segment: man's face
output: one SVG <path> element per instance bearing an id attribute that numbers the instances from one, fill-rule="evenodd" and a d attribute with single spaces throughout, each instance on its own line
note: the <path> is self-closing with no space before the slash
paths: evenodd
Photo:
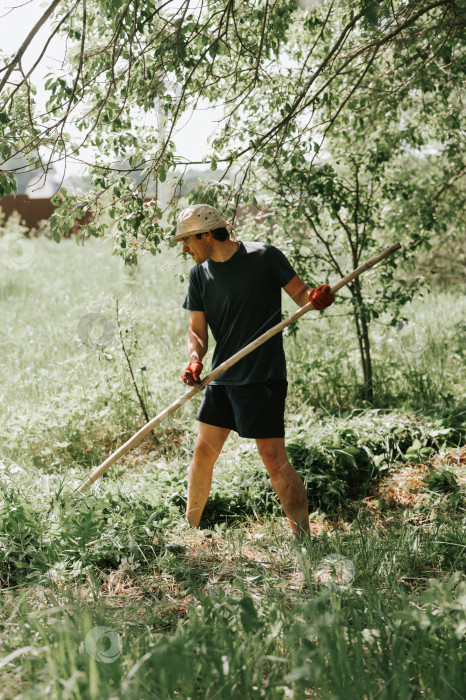
<path id="1" fill-rule="evenodd" d="M 202 264 L 209 257 L 210 251 L 210 245 L 208 241 L 209 234 L 204 234 L 198 239 L 194 233 L 193 235 L 182 240 L 182 247 L 183 253 L 187 253 L 193 257 L 194 261 L 198 264 Z"/>

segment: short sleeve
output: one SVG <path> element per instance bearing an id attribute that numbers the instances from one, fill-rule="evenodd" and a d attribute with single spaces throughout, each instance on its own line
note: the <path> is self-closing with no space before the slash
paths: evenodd
<path id="1" fill-rule="evenodd" d="M 271 245 L 268 248 L 267 258 L 274 281 L 281 287 L 286 286 L 297 273 L 296 272 L 284 254 L 278 249 Z"/>
<path id="2" fill-rule="evenodd" d="M 204 307 L 200 288 L 198 275 L 196 273 L 196 267 L 194 267 L 190 270 L 190 274 L 188 288 L 188 292 L 182 306 L 187 310 L 200 311 L 204 311 Z"/>

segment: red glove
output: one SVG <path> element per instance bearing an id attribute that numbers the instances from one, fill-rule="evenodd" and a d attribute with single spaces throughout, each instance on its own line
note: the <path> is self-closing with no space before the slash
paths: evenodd
<path id="1" fill-rule="evenodd" d="M 309 301 L 313 303 L 314 308 L 318 310 L 322 310 L 326 308 L 332 304 L 336 300 L 330 289 L 329 285 L 325 284 L 318 287 L 309 291 Z"/>
<path id="2" fill-rule="evenodd" d="M 196 383 L 201 383 L 200 375 L 203 369 L 203 364 L 198 361 L 194 361 L 189 363 L 189 364 L 182 374 L 182 381 L 191 386 L 192 386 Z"/>

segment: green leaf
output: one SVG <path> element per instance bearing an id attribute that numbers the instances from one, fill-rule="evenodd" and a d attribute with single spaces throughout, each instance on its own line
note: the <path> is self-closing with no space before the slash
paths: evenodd
<path id="1" fill-rule="evenodd" d="M 240 616 L 241 622 L 246 632 L 251 632 L 255 630 L 257 626 L 257 613 L 252 598 L 246 595 L 240 602 Z"/>

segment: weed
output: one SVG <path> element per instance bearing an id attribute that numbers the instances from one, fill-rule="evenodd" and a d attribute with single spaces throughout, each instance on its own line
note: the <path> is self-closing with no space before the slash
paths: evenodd
<path id="1" fill-rule="evenodd" d="M 431 490 L 442 493 L 455 493 L 460 489 L 455 475 L 446 469 L 439 473 L 432 470 L 430 471 L 430 475 L 424 479 L 425 483 Z"/>

